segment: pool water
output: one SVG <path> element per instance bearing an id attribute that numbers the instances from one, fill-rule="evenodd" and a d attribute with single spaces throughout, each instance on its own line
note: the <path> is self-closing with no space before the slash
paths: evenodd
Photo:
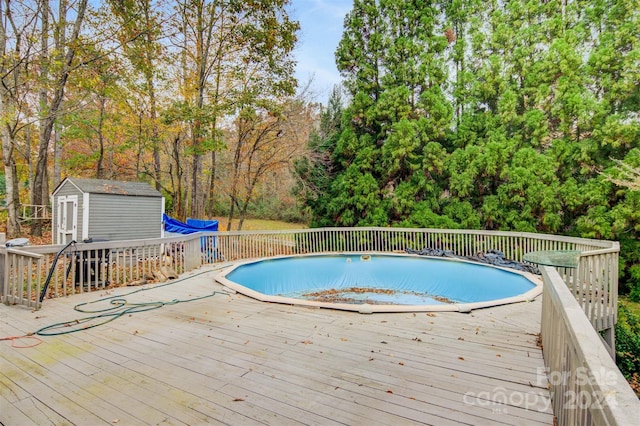
<path id="1" fill-rule="evenodd" d="M 439 305 L 483 302 L 514 297 L 531 291 L 537 285 L 522 274 L 485 265 L 453 260 L 402 255 L 345 254 L 341 255 L 315 255 L 268 259 L 239 265 L 225 276 L 227 280 L 262 294 L 281 297 L 331 303 L 417 305 Z"/>

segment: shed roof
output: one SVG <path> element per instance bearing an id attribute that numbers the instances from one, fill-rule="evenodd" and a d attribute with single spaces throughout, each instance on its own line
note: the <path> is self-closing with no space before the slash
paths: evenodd
<path id="1" fill-rule="evenodd" d="M 162 197 L 162 194 L 156 190 L 150 185 L 144 182 L 130 182 L 101 179 L 75 178 L 66 177 L 53 192 L 54 195 L 66 182 L 71 183 L 84 193 L 109 194 L 117 195 L 134 196 Z"/>

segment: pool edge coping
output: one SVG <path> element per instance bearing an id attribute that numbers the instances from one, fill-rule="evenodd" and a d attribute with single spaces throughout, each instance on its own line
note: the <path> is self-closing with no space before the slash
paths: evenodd
<path id="1" fill-rule="evenodd" d="M 438 312 L 455 312 L 468 313 L 474 310 L 516 303 L 531 302 L 542 294 L 542 281 L 541 277 L 531 273 L 500 266 L 458 258 L 452 258 L 433 256 L 428 256 L 405 253 L 373 252 L 363 251 L 361 252 L 335 252 L 289 255 L 242 260 L 222 269 L 214 278 L 218 283 L 233 291 L 262 302 L 276 303 L 309 307 L 357 312 L 362 314 L 383 313 Z M 264 294 L 227 279 L 226 276 L 238 267 L 247 264 L 268 260 L 302 257 L 321 256 L 324 255 L 379 255 L 405 257 L 433 259 L 462 262 L 494 268 L 523 276 L 535 286 L 523 294 L 504 298 L 480 302 L 433 305 L 425 305 L 361 304 L 335 303 L 315 301 L 288 297 Z"/>

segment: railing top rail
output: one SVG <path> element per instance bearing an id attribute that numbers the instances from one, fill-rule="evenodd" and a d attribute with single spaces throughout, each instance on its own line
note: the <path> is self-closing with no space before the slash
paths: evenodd
<path id="1" fill-rule="evenodd" d="M 19 255 L 36 259 L 39 259 L 43 257 L 41 254 L 34 253 L 23 249 L 9 248 L 2 248 L 1 250 L 0 248 L 0 253 L 6 253 Z"/>
<path id="2" fill-rule="evenodd" d="M 593 397 L 599 396 L 598 402 L 607 402 L 600 405 L 603 411 L 602 415 L 607 419 L 608 424 L 627 425 L 637 424 L 637 416 L 640 411 L 640 402 L 628 383 L 619 370 L 603 344 L 599 344 L 600 336 L 594 329 L 573 295 L 555 268 L 541 265 L 540 269 L 544 277 L 545 291 L 553 302 L 563 308 L 558 310 L 563 319 L 562 323 L 568 325 L 567 330 L 575 347 L 576 354 L 590 374 L 586 379 L 593 385 L 595 394 Z"/>
<path id="3" fill-rule="evenodd" d="M 609 248 L 619 248 L 619 243 L 615 241 L 605 240 L 600 240 L 576 237 L 548 234 L 508 231 L 478 230 L 445 229 L 429 228 L 407 228 L 385 227 L 327 227 L 323 228 L 310 228 L 300 229 L 278 230 L 240 231 L 220 231 L 211 234 L 228 235 L 254 235 L 277 234 L 317 233 L 324 232 L 374 231 L 387 232 L 422 232 L 452 234 L 464 234 L 515 237 L 522 237 L 535 239 L 557 241 L 570 243 L 591 245 L 596 247 Z"/>
<path id="4" fill-rule="evenodd" d="M 130 240 L 119 240 L 96 242 L 89 243 L 79 242 L 75 243 L 75 249 L 79 251 L 98 249 L 123 249 L 164 244 L 179 243 L 194 240 L 202 237 L 204 233 L 196 233 L 192 234 L 161 238 Z M 24 250 L 33 253 L 47 254 L 56 253 L 65 246 L 63 245 L 42 245 L 40 246 L 27 246 L 23 247 Z"/>
<path id="5" fill-rule="evenodd" d="M 435 233 L 457 235 L 476 235 L 481 236 L 518 237 L 542 240 L 563 242 L 587 246 L 594 249 L 584 252 L 583 255 L 587 255 L 604 253 L 608 250 L 615 252 L 619 251 L 619 243 L 615 241 L 595 240 L 583 238 L 523 232 L 476 230 L 441 229 L 421 228 L 366 227 L 349 228 L 344 227 L 333 227 L 329 228 L 319 228 L 276 230 L 199 232 L 191 234 L 151 239 L 109 241 L 86 243 L 80 242 L 76 243 L 76 250 L 82 250 L 116 248 L 123 249 L 136 247 L 185 242 L 208 236 L 250 236 L 255 235 L 266 236 L 290 236 L 295 235 L 328 232 L 375 232 L 392 233 L 396 232 L 425 233 Z M 33 253 L 49 254 L 58 252 L 63 246 L 59 245 L 48 245 L 44 246 L 25 246 L 21 250 Z"/>
<path id="6" fill-rule="evenodd" d="M 613 253 L 619 253 L 620 250 L 618 245 L 617 247 L 613 248 L 602 249 L 596 250 L 583 251 L 580 255 L 580 257 L 585 257 L 604 254 Z"/>

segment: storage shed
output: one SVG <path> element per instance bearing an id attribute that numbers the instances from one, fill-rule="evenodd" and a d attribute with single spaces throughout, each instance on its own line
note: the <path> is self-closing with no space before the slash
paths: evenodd
<path id="1" fill-rule="evenodd" d="M 54 244 L 66 244 L 72 240 L 83 241 L 88 239 L 97 240 L 128 240 L 163 237 L 162 220 L 164 209 L 164 196 L 145 182 L 128 182 L 96 179 L 74 178 L 65 178 L 54 190 L 51 197 L 52 213 L 52 238 Z"/>

